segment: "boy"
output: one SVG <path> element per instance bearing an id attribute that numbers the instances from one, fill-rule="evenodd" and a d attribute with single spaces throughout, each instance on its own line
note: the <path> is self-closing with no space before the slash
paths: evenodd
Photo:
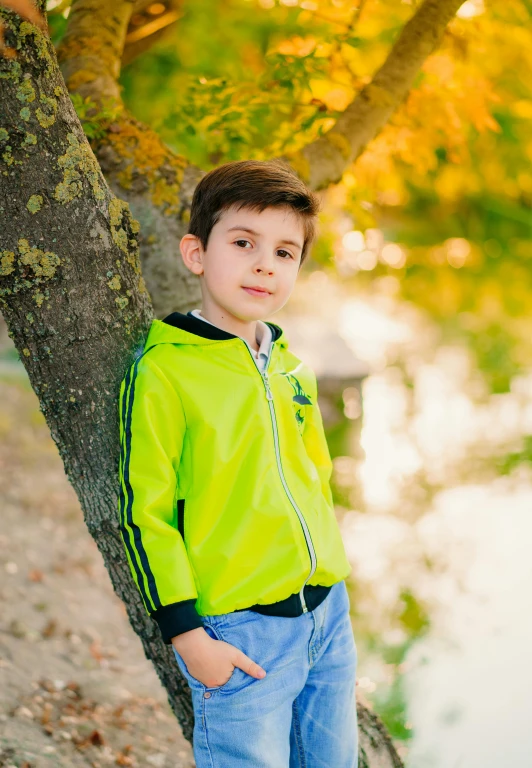
<path id="1" fill-rule="evenodd" d="M 241 161 L 224 164 L 203 176 L 193 195 L 189 231 L 179 245 L 185 266 L 201 280 L 202 308 L 153 320 L 143 351 L 128 370 L 120 390 L 121 458 L 120 526 L 130 566 L 148 612 L 154 617 L 191 689 L 195 718 L 193 746 L 197 768 L 356 768 L 358 747 L 355 696 L 356 649 L 349 613 L 349 600 L 344 579 L 351 572 L 334 511 L 329 481 L 332 467 L 317 401 L 316 375 L 289 350 L 287 337 L 278 325 L 263 320 L 286 304 L 315 235 L 318 200 L 282 161 Z"/>

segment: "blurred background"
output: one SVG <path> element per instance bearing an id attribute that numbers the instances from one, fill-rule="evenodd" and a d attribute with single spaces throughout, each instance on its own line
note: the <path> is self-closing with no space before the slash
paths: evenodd
<path id="1" fill-rule="evenodd" d="M 287 307 L 270 319 L 285 328 L 293 350 L 318 372 L 320 400 L 334 465 L 333 486 L 339 520 L 353 570 L 348 582 L 359 661 L 357 693 L 383 718 L 408 768 L 497 768 L 501 765 L 529 766 L 532 747 L 532 621 L 527 605 L 532 588 L 532 562 L 528 546 L 532 536 L 532 4 L 526 0 L 497 3 L 467 0 L 448 28 L 441 48 L 426 61 L 406 102 L 338 184 L 322 192 L 321 234 Z M 273 157 L 299 148 L 329 128 L 385 58 L 396 35 L 416 7 L 415 1 L 369 0 L 358 5 L 340 0 L 208 0 L 181 4 L 172 20 L 164 3 L 153 3 L 130 21 L 130 59 L 122 70 L 123 100 L 134 115 L 157 131 L 169 146 L 206 170 L 228 160 Z M 98 564 L 98 555 L 82 521 L 20 361 L 4 330 L 1 357 L 0 424 L 3 466 L 20 478 L 1 486 L 14 526 L 0 537 L 5 602 L 13 601 L 12 581 L 34 603 L 49 578 L 57 579 L 56 590 L 67 589 L 55 567 L 64 538 L 80 549 L 71 569 L 90 568 L 95 605 L 105 590 L 108 610 L 104 617 L 94 606 L 93 629 L 100 645 L 73 628 L 74 614 L 28 614 L 21 631 L 38 641 L 70 643 L 69 649 L 92 648 L 83 666 L 112 685 L 124 672 L 122 653 L 110 650 L 118 621 L 128 647 L 126 619 Z M 12 546 L 23 538 L 24 504 L 47 522 L 50 548 L 44 565 L 36 541 L 33 564 Z M 48 2 L 53 39 L 60 41 L 68 17 L 69 3 Z M 138 654 L 134 668 L 141 695 L 153 695 L 157 685 Z M 79 97 L 75 103 L 88 135 L 98 136 L 99 116 L 86 117 L 88 105 Z M 146 50 L 142 48 L 147 26 L 157 20 L 166 33 Z M 43 515 L 52 491 L 60 502 Z M 42 476 L 42 485 L 28 489 L 29 477 Z"/>

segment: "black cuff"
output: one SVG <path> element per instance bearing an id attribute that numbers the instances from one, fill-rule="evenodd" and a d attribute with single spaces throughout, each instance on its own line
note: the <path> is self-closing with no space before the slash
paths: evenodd
<path id="1" fill-rule="evenodd" d="M 171 639 L 177 635 L 196 628 L 203 627 L 202 617 L 197 612 L 195 606 L 196 598 L 192 598 L 175 603 L 160 607 L 154 612 L 151 615 L 158 623 L 164 642 L 169 645 L 171 644 Z"/>

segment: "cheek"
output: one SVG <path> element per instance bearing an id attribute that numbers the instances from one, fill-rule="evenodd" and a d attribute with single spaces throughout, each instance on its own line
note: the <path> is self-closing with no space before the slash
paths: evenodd
<path id="1" fill-rule="evenodd" d="M 238 278 L 239 271 L 234 259 L 230 253 L 220 248 L 212 258 L 210 258 L 205 271 L 206 282 L 213 291 L 219 291 L 233 284 Z"/>
<path id="2" fill-rule="evenodd" d="M 297 278 L 298 273 L 296 269 L 287 270 L 278 276 L 278 288 L 279 292 L 285 296 L 289 296 L 294 288 Z"/>

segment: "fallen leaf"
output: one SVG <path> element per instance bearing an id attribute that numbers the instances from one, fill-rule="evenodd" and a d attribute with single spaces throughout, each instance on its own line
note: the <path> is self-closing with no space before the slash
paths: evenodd
<path id="1" fill-rule="evenodd" d="M 101 663 L 104 657 L 101 651 L 101 646 L 99 640 L 94 640 L 89 647 L 89 650 L 91 654 L 97 661 Z"/>
<path id="2" fill-rule="evenodd" d="M 41 631 L 41 635 L 46 638 L 52 637 L 56 633 L 57 627 L 57 621 L 54 619 L 49 619 L 45 626 Z"/>
<path id="3" fill-rule="evenodd" d="M 123 753 L 119 753 L 116 758 L 116 762 L 115 760 L 116 765 L 123 766 L 131 766 L 135 763 L 134 762 L 133 758 L 129 757 Z"/>
<path id="4" fill-rule="evenodd" d="M 89 739 L 90 743 L 94 745 L 95 746 L 103 746 L 105 743 L 103 736 L 98 730 L 95 730 L 90 734 Z"/>
<path id="5" fill-rule="evenodd" d="M 39 569 L 35 568 L 36 569 L 31 569 L 28 574 L 28 577 L 30 581 L 35 582 L 42 582 L 44 578 L 44 576 L 43 572 Z"/>

